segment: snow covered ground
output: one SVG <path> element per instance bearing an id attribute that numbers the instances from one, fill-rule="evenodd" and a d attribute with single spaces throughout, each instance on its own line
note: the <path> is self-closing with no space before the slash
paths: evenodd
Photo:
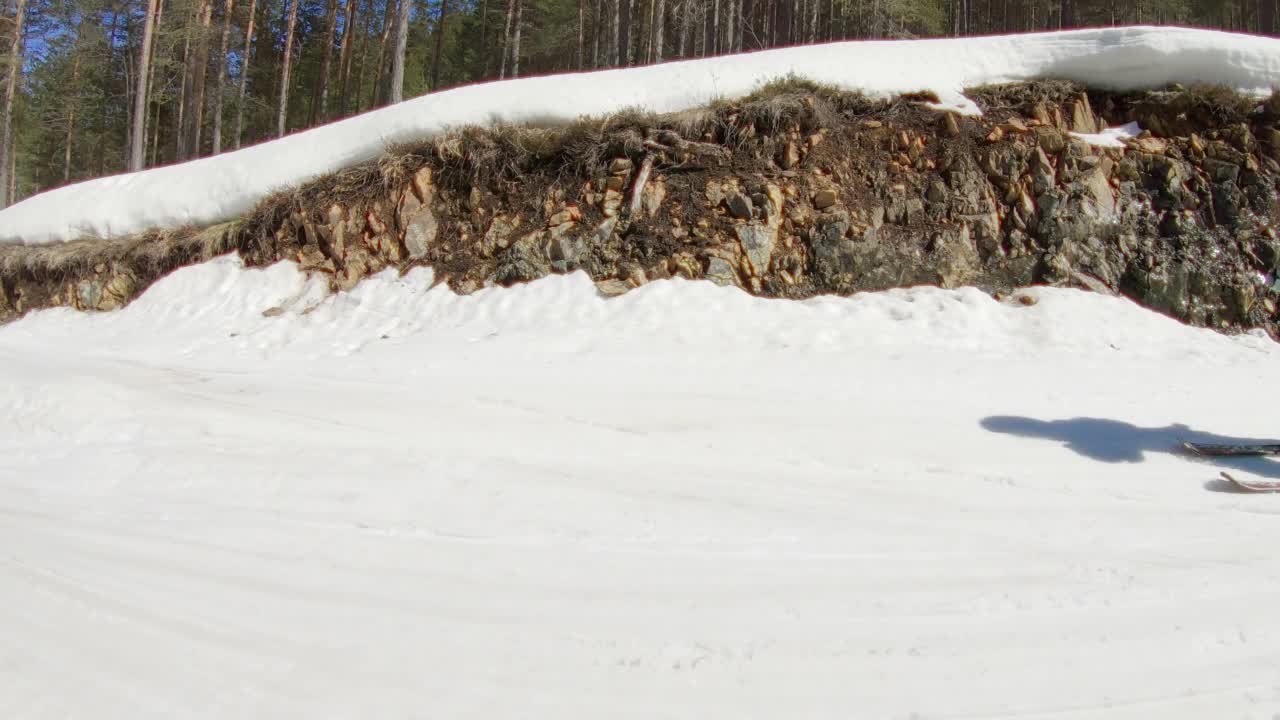
<path id="1" fill-rule="evenodd" d="M 933 89 L 948 108 L 975 114 L 978 108 L 962 94 L 963 89 L 984 84 L 1050 78 L 1079 81 L 1100 88 L 1127 89 L 1159 87 L 1172 82 L 1225 84 L 1249 92 L 1270 92 L 1280 76 L 1280 40 L 1222 32 L 1164 27 L 1123 27 L 979 38 L 833 43 L 617 70 L 530 78 L 462 87 L 425 96 L 250 148 L 192 162 L 85 182 L 37 195 L 0 212 L 0 241 L 41 243 L 130 234 L 147 228 L 205 225 L 238 217 L 270 193 L 379 156 L 389 145 L 421 140 L 447 129 L 476 124 L 523 123 L 554 125 L 635 106 L 664 113 L 701 105 L 715 99 L 744 96 L 769 81 L 792 75 L 874 95 Z"/>
<path id="2" fill-rule="evenodd" d="M 344 295 L 327 296 L 288 265 L 249 271 L 229 258 L 174 273 L 125 310 L 101 315 L 45 310 L 0 329 L 0 715 L 7 718 L 287 717 L 1275 718 L 1280 706 L 1280 496 L 1232 494 L 1214 480 L 1217 467 L 1170 451 L 1179 439 L 1275 437 L 1275 343 L 1185 327 L 1119 299 L 1063 290 L 1031 289 L 1039 303 L 998 302 L 975 290 L 914 289 L 804 302 L 766 301 L 706 283 L 662 282 L 604 301 L 581 274 L 457 298 L 419 269 L 402 279 L 385 274 Z M 1243 473 L 1280 477 L 1280 463 L 1238 463 Z"/>

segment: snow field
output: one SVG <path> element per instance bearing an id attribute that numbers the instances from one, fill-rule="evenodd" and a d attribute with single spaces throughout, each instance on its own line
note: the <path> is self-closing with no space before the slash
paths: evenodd
<path id="1" fill-rule="evenodd" d="M 430 271 L 380 275 L 348 294 L 328 295 L 288 264 L 252 271 L 230 257 L 172 273 L 125 310 L 99 315 L 44 310 L 0 329 L 0 716 L 70 717 L 835 717 L 1269 718 L 1280 711 L 1279 496 L 1235 495 L 1213 482 L 1218 464 L 1195 462 L 1169 451 L 1179 438 L 1257 437 L 1275 426 L 1257 391 L 1269 386 L 1280 352 L 1270 340 L 1191 329 L 1122 300 L 1068 290 L 1030 289 L 1038 303 L 998 302 L 975 290 L 913 289 L 800 302 L 764 300 L 706 283 L 661 281 L 608 301 L 580 274 L 461 297 L 433 284 Z M 1261 459 L 1234 467 L 1274 477 L 1278 465 Z"/>

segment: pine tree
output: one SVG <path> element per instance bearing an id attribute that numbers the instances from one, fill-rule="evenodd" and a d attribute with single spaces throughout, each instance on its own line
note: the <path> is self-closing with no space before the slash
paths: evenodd
<path id="1" fill-rule="evenodd" d="M 247 25 L 245 30 L 243 51 L 241 57 L 239 87 L 236 117 L 235 140 L 234 145 L 236 149 L 241 149 L 244 132 L 244 111 L 246 102 L 252 42 L 254 35 L 255 15 L 257 8 L 257 0 L 250 0 L 247 18 Z"/>
<path id="2" fill-rule="evenodd" d="M 327 116 L 328 94 L 328 83 L 332 53 L 336 27 L 338 4 L 337 0 L 329 0 L 326 18 L 326 31 L 325 38 L 321 51 L 321 59 L 311 103 L 310 120 L 311 125 L 317 125 Z"/>
<path id="3" fill-rule="evenodd" d="M 288 0 L 290 7 L 288 12 L 286 36 L 282 65 L 279 100 L 277 109 L 276 136 L 281 137 L 285 136 L 291 75 L 293 47 L 298 11 L 298 0 Z"/>
<path id="4" fill-rule="evenodd" d="M 445 37 L 445 25 L 448 14 L 448 0 L 440 0 L 440 7 L 436 30 L 435 44 L 432 61 L 432 65 L 430 89 L 434 91 L 439 88 L 442 53 Z"/>
<path id="5" fill-rule="evenodd" d="M 218 55 L 215 60 L 215 74 L 216 80 L 213 101 L 213 110 L 212 145 L 211 154 L 216 155 L 221 152 L 223 131 L 222 124 L 223 119 L 226 73 L 226 62 L 229 43 L 231 21 L 234 9 L 234 0 L 225 0 L 224 16 Z"/>
<path id="6" fill-rule="evenodd" d="M 0 111 L 0 207 L 5 207 L 12 201 L 10 189 L 13 185 L 14 166 L 13 133 L 13 113 L 17 82 L 23 65 L 22 52 L 23 40 L 22 36 L 26 6 L 26 0 L 16 0 L 9 38 L 9 43 L 4 91 L 3 107 Z"/>
<path id="7" fill-rule="evenodd" d="M 138 77 L 135 92 L 130 140 L 129 170 L 134 171 L 141 170 L 144 164 L 146 144 L 145 135 L 149 106 L 149 82 L 152 72 L 151 54 L 159 5 L 158 0 L 148 0 L 137 73 Z"/>
<path id="8" fill-rule="evenodd" d="M 410 0 L 400 0 L 395 25 L 395 41 L 391 61 L 391 68 L 387 98 L 388 103 L 393 104 L 401 102 L 403 98 L 405 59 L 409 27 L 410 7 Z"/>

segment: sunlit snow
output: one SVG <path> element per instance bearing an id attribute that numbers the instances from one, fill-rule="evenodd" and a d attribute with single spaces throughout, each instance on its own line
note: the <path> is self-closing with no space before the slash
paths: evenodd
<path id="1" fill-rule="evenodd" d="M 978 110 L 962 90 L 985 84 L 1044 78 L 1072 80 L 1111 89 L 1157 88 L 1172 82 L 1224 84 L 1248 92 L 1269 92 L 1280 76 L 1280 40 L 1214 31 L 1164 27 L 1121 27 L 979 38 L 848 42 L 798 47 L 624 69 L 529 78 L 467 86 L 429 95 L 242 150 L 182 164 L 94 180 L 43 193 L 0 211 L 0 240 L 40 243 L 127 234 L 149 228 L 205 225 L 239 216 L 272 193 L 327 173 L 375 158 L 389 146 L 424 139 L 445 130 L 475 124 L 520 123 L 555 125 L 638 106 L 657 112 L 676 111 L 750 93 L 769 81 L 792 76 L 877 95 L 933 90 L 947 108 L 972 113 Z"/>

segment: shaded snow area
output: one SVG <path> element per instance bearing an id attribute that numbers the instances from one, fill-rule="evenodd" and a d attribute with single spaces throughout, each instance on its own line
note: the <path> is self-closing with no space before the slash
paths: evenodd
<path id="1" fill-rule="evenodd" d="M 798 302 L 764 300 L 706 283 L 660 281 L 608 301 L 580 274 L 461 297 L 432 284 L 429 271 L 377 276 L 348 294 L 329 296 L 290 265 L 247 271 L 233 258 L 176 271 L 124 310 L 96 316 L 52 309 L 0 328 L 0 717 L 11 718 L 275 717 L 680 718 L 1273 718 L 1280 708 L 1280 496 L 1233 494 L 1213 479 L 1219 466 L 1173 452 L 1178 440 L 1273 437 L 1278 423 L 1270 398 L 1280 351 L 1270 340 L 1191 329 L 1120 299 L 1051 288 L 1023 291 L 1037 303 L 999 302 L 975 290 L 916 289 Z M 1280 477 L 1280 463 L 1261 460 L 1232 464 L 1244 476 Z"/>
<path id="2" fill-rule="evenodd" d="M 250 148 L 192 162 L 86 182 L 40 194 L 0 212 L 0 240 L 36 243 L 125 235 L 146 229 L 210 224 L 240 216 L 271 193 L 377 157 L 391 145 L 418 141 L 461 126 L 521 123 L 556 125 L 636 107 L 659 113 L 692 108 L 718 99 L 744 96 L 771 80 L 794 76 L 878 96 L 931 89 L 939 95 L 941 107 L 975 115 L 979 110 L 961 91 L 979 85 L 1045 78 L 1078 81 L 1096 88 L 1122 90 L 1156 88 L 1174 82 L 1223 84 L 1248 92 L 1269 92 L 1280 75 L 1280 40 L 1222 32 L 1162 27 L 1126 27 L 978 38 L 834 43 L 617 70 L 530 78 L 462 87 L 429 95 Z"/>

